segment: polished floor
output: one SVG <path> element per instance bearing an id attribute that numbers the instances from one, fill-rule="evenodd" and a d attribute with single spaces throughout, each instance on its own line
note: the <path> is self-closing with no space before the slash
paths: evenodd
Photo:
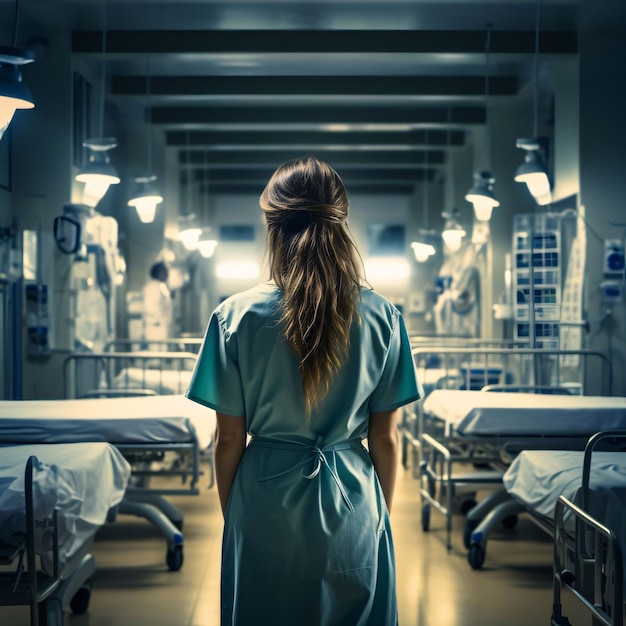
<path id="1" fill-rule="evenodd" d="M 462 518 L 456 518 L 452 552 L 445 551 L 444 517 L 433 512 L 429 533 L 421 530 L 418 484 L 411 471 L 401 469 L 392 519 L 396 549 L 400 626 L 521 626 L 550 623 L 552 596 L 552 541 L 529 520 L 522 518 L 515 529 L 501 532 L 490 539 L 484 569 L 474 572 L 469 566 L 461 538 Z M 98 563 L 88 612 L 80 616 L 65 614 L 65 626 L 219 626 L 219 568 L 221 517 L 216 490 L 205 488 L 201 496 L 171 498 L 184 512 L 185 553 L 183 566 L 179 572 L 169 572 L 165 562 L 165 542 L 145 520 L 122 516 L 99 532 L 92 551 Z M 23 607 L 0 607 L 0 625 L 5 626 L 25 626 L 29 624 L 28 611 Z M 566 613 L 575 626 L 589 624 L 590 620 L 571 601 L 565 602 Z M 276 602 L 281 602 L 278 589 Z"/>

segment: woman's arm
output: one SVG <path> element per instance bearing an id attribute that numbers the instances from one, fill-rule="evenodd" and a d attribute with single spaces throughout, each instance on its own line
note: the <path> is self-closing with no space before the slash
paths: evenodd
<path id="1" fill-rule="evenodd" d="M 217 422 L 215 456 L 215 468 L 217 487 L 223 515 L 225 515 L 227 505 L 234 479 L 246 445 L 246 426 L 244 418 L 224 414 L 216 412 Z"/>
<path id="2" fill-rule="evenodd" d="M 400 418 L 402 407 L 391 411 L 371 413 L 369 421 L 368 448 L 384 495 L 388 510 L 391 511 L 399 458 L 399 438 L 397 428 L 397 423 Z"/>

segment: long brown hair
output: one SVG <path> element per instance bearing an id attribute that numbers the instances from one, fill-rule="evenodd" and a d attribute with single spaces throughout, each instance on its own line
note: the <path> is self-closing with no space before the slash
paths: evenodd
<path id="1" fill-rule="evenodd" d="M 343 182 L 335 170 L 327 164 L 313 157 L 305 157 L 282 164 L 270 179 L 260 198 L 260 205 L 265 215 L 268 232 L 271 277 L 283 292 L 281 321 L 285 338 L 299 356 L 307 418 L 327 393 L 333 376 L 339 371 L 348 349 L 350 328 L 353 320 L 358 319 L 356 304 L 362 279 L 362 262 L 345 223 L 349 202 Z"/>

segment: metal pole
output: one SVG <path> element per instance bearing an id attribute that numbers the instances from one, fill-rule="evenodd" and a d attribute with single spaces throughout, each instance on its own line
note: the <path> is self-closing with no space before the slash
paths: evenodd
<path id="1" fill-rule="evenodd" d="M 12 283 L 9 302 L 10 309 L 9 313 L 10 317 L 9 326 L 10 330 L 11 354 L 11 390 L 10 399 L 15 400 L 22 400 L 22 376 L 23 368 L 22 331 L 22 307 L 23 279 L 21 278 Z"/>

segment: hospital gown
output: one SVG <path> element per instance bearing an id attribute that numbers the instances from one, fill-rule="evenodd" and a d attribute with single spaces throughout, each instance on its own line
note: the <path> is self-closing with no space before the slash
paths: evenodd
<path id="1" fill-rule="evenodd" d="M 282 337 L 279 324 L 280 290 L 271 281 L 229 298 L 218 307 L 210 320 L 187 396 L 228 415 L 245 416 L 247 431 L 252 438 L 243 455 L 226 508 L 222 550 L 221 625 L 324 626 L 395 626 L 397 619 L 393 545 L 386 504 L 369 454 L 360 442 L 367 437 L 369 413 L 391 410 L 418 399 L 419 395 L 408 339 L 403 320 L 395 307 L 375 292 L 362 288 L 358 308 L 361 322 L 352 324 L 348 358 L 320 406 L 306 419 L 297 354 Z"/>

